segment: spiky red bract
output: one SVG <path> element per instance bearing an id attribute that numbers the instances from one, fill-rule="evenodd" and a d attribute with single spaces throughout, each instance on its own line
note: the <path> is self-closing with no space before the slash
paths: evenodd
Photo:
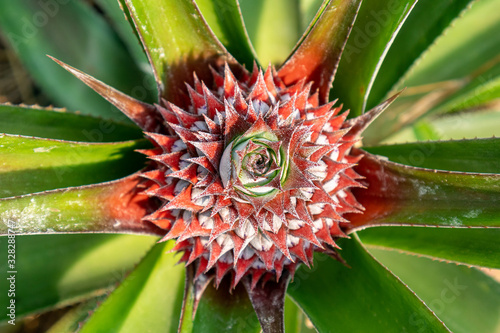
<path id="1" fill-rule="evenodd" d="M 193 86 L 186 85 L 187 106 L 181 108 L 166 101 L 156 107 L 163 119 L 163 133 L 145 133 L 157 148 L 144 151 L 151 160 L 151 167 L 141 175 L 151 184 L 145 194 L 162 202 L 161 208 L 143 218 L 166 230 L 163 240 L 176 239 L 175 250 L 185 252 L 181 261 L 196 265 L 195 279 L 206 274 L 215 275 L 217 284 L 230 271 L 234 287 L 243 276 L 250 275 L 253 287 L 261 278 L 278 280 L 285 269 L 292 274 L 300 263 L 311 264 L 315 250 L 334 252 L 336 238 L 346 237 L 340 224 L 349 223 L 341 216 L 346 213 L 359 212 L 363 209 L 350 192 L 351 187 L 361 186 L 357 181 L 360 177 L 351 169 L 359 159 L 348 154 L 357 139 L 345 121 L 347 113 L 339 114 L 341 107 L 334 107 L 334 102 L 319 106 L 318 91 L 311 91 L 311 83 L 299 82 L 287 87 L 271 67 L 264 72 L 255 66 L 252 74 L 244 72 L 237 79 L 227 65 L 223 68 L 212 70 L 213 82 L 201 82 L 195 75 Z"/>

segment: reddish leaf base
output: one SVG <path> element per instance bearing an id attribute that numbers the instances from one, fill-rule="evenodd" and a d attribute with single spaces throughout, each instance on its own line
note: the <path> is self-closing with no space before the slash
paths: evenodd
<path id="1" fill-rule="evenodd" d="M 144 180 L 137 175 L 133 175 L 115 182 L 109 190 L 102 194 L 102 202 L 106 216 L 102 218 L 115 231 L 121 231 L 141 233 L 146 233 L 159 235 L 163 235 L 164 231 L 156 225 L 143 220 L 144 216 L 149 214 L 157 209 L 158 205 L 153 202 L 148 196 L 142 193 L 145 188 Z"/>
<path id="2" fill-rule="evenodd" d="M 284 325 L 284 310 L 286 292 L 288 284 L 290 280 L 291 274 L 286 272 L 278 282 L 274 281 L 269 281 L 264 284 L 260 284 L 256 287 L 251 284 L 249 279 L 245 279 L 243 283 L 248 293 L 264 333 L 278 333 L 285 332 Z"/>

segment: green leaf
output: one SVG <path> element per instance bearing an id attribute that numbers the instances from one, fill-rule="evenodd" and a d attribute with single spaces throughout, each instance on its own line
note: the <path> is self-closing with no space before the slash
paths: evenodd
<path id="1" fill-rule="evenodd" d="M 46 333 L 72 333 L 77 332 L 79 328 L 81 323 L 84 322 L 105 298 L 106 297 L 102 296 L 87 300 L 67 312 L 53 325 L 49 329 Z"/>
<path id="2" fill-rule="evenodd" d="M 339 63 L 343 48 L 351 31 L 352 25 L 356 18 L 361 2 L 360 0 L 352 0 L 348 1 L 338 0 L 332 0 L 324 3 L 322 9 L 318 14 L 317 18 L 312 27 L 305 33 L 292 54 L 278 72 L 278 75 L 286 85 L 291 85 L 303 80 L 314 82 L 310 90 L 314 92 L 318 90 L 320 103 L 327 103 L 329 91 Z"/>
<path id="3" fill-rule="evenodd" d="M 427 120 L 424 116 L 429 114 L 434 108 L 458 91 L 463 87 L 463 82 L 448 81 L 450 82 L 431 84 L 420 87 L 411 87 L 403 91 L 402 93 L 387 110 L 376 119 L 363 133 L 364 139 L 364 143 L 368 145 L 376 145 L 388 137 L 404 128 L 418 121 Z"/>
<path id="4" fill-rule="evenodd" d="M 432 122 L 432 127 L 438 136 L 434 139 L 448 140 L 451 139 L 474 138 L 485 138 L 495 136 L 500 136 L 500 130 L 498 123 L 500 120 L 500 112 L 494 110 L 478 111 L 442 116 L 437 118 L 429 117 Z M 418 140 L 414 133 L 415 127 L 408 127 L 383 141 L 384 144 L 389 144 L 414 141 Z M 414 126 L 419 126 L 418 123 Z"/>
<path id="5" fill-rule="evenodd" d="M 312 333 L 317 332 L 311 327 L 307 327 L 306 324 L 307 318 L 300 307 L 287 295 L 285 301 L 285 332 L 290 333 Z"/>
<path id="6" fill-rule="evenodd" d="M 416 323 L 414 319 L 417 313 L 418 322 L 428 332 L 449 332 L 445 327 L 404 284 L 370 256 L 357 240 L 340 240 L 339 245 L 343 248 L 340 252 L 348 266 L 322 254 L 315 254 L 315 265 L 313 269 L 302 266 L 298 269 L 293 282 L 288 289 L 289 294 L 307 314 L 319 332 L 375 332 L 413 332 L 417 331 Z"/>
<path id="7" fill-rule="evenodd" d="M 500 129 L 497 125 L 500 118 L 500 108 L 493 106 L 482 111 L 478 110 L 474 112 L 455 114 L 437 118 L 433 120 L 433 124 L 443 139 L 464 138 L 483 138 L 500 136 Z"/>
<path id="8" fill-rule="evenodd" d="M 178 89 L 185 89 L 184 82 L 192 82 L 193 70 L 201 79 L 210 74 L 208 64 L 219 64 L 225 60 L 232 63 L 232 59 L 204 21 L 194 1 L 162 0 L 125 0 L 152 65 L 160 95 L 175 104 L 182 105 L 182 96 L 179 96 Z"/>
<path id="9" fill-rule="evenodd" d="M 160 116 L 155 106 L 138 100 L 121 92 L 99 80 L 82 72 L 79 70 L 64 63 L 59 60 L 49 56 L 53 60 L 65 69 L 83 82 L 120 110 L 125 115 L 133 121 L 145 132 L 157 132 L 158 120 Z"/>
<path id="10" fill-rule="evenodd" d="M 464 10 L 474 0 L 460 0 L 451 2 L 446 0 L 419 0 L 412 11 L 399 32 L 396 37 L 384 60 L 380 69 L 380 74 L 376 78 L 368 100 L 367 109 L 370 109 L 379 103 L 407 72 L 408 70 L 432 44 L 445 30 Z"/>
<path id="11" fill-rule="evenodd" d="M 266 66 L 270 63 L 278 65 L 284 62 L 299 39 L 302 33 L 300 25 L 299 0 L 239 0 L 245 24 L 250 38 L 261 63 Z"/>
<path id="12" fill-rule="evenodd" d="M 256 56 L 245 28 L 242 15 L 240 11 L 238 1 L 236 0 L 197 0 L 196 2 L 203 16 L 214 33 L 220 41 L 226 48 L 240 63 L 245 65 L 247 69 L 251 70 L 254 60 L 256 60 Z"/>
<path id="13" fill-rule="evenodd" d="M 194 316 L 200 299 L 198 298 L 202 295 L 205 288 L 207 285 L 203 282 L 210 283 L 210 281 L 194 281 L 195 267 L 194 265 L 190 265 L 186 267 L 184 289 L 182 307 L 180 316 L 179 321 L 178 333 L 191 333 L 193 329 Z"/>
<path id="14" fill-rule="evenodd" d="M 393 251 L 369 250 L 385 265 L 405 282 L 434 312 L 453 332 L 458 333 L 480 332 L 485 333 L 497 333 L 500 326 L 500 285 L 480 271 L 466 267 L 432 261 L 427 258 L 420 258 L 397 253 Z M 417 312 L 410 317 L 415 326 L 413 331 L 429 332 L 422 317 L 423 313 Z"/>
<path id="15" fill-rule="evenodd" d="M 392 1 L 364 1 L 362 4 L 350 36 L 344 50 L 330 96 L 333 100 L 337 98 L 351 111 L 351 116 L 359 115 L 365 111 L 368 98 L 374 82 L 387 52 L 417 0 L 394 0 Z"/>
<path id="16" fill-rule="evenodd" d="M 431 257 L 432 258 L 439 258 L 454 262 L 493 268 L 500 268 L 500 229 L 489 228 L 485 229 L 461 228 L 427 228 L 401 227 L 386 227 L 368 228 L 357 233 L 364 244 L 385 248 L 391 248 L 401 250 L 407 252 Z"/>
<path id="17" fill-rule="evenodd" d="M 496 174 L 485 174 L 442 171 L 412 167 L 387 161 L 367 153 L 355 169 L 359 173 L 366 178 L 365 182 L 367 189 L 354 189 L 353 193 L 365 210 L 363 214 L 349 214 L 345 217 L 350 221 L 349 228 L 356 229 L 374 225 L 419 225 L 461 227 L 500 227 L 500 175 Z"/>
<path id="18" fill-rule="evenodd" d="M 101 296 L 99 297 L 95 297 L 83 302 L 75 307 L 66 312 L 61 318 L 46 331 L 46 333 L 72 333 L 77 332 L 80 326 L 95 310 L 98 306 L 105 298 L 105 296 Z"/>
<path id="19" fill-rule="evenodd" d="M 408 88 L 407 95 L 395 101 L 393 109 L 389 108 L 388 111 L 375 121 L 372 127 L 365 133 L 366 141 L 372 143 L 377 141 L 383 139 L 392 132 L 396 131 L 420 119 L 428 119 L 432 115 L 439 115 L 448 112 L 457 112 L 469 108 L 487 108 L 490 102 L 494 108 L 494 102 L 500 98 L 500 57 L 496 57 L 493 62 L 490 61 L 482 66 L 482 68 L 465 78 L 428 85 L 420 87 Z"/>
<path id="20" fill-rule="evenodd" d="M 203 294 L 198 307 L 194 321 L 193 332 L 260 332 L 261 329 L 254 310 L 246 292 L 241 282 L 230 294 L 230 285 L 229 281 L 224 281 L 217 290 L 211 282 Z"/>
<path id="21" fill-rule="evenodd" d="M 6 234 L 9 228 L 16 227 L 16 233 L 45 233 L 94 232 L 116 232 L 155 233 L 158 229 L 152 224 L 141 219 L 153 210 L 146 194 L 139 193 L 143 190 L 137 186 L 140 181 L 137 175 L 133 175 L 116 181 L 87 186 L 75 187 L 4 199 L 0 199 L 0 234 Z"/>
<path id="22" fill-rule="evenodd" d="M 0 182 L 2 186 L 0 190 L 0 198 L 8 197 L 72 186 L 84 185 L 117 179 L 133 173 L 144 167 L 145 163 L 145 158 L 133 150 L 151 147 L 147 140 L 130 141 L 119 143 L 82 143 L 6 135 L 0 134 L 0 158 L 3 162 L 0 166 Z"/>
<path id="23" fill-rule="evenodd" d="M 300 21 L 301 31 L 306 31 L 313 19 L 315 18 L 316 14 L 323 4 L 323 0 L 299 0 L 300 17 L 301 19 Z"/>
<path id="24" fill-rule="evenodd" d="M 58 306 L 65 306 L 105 292 L 111 288 L 127 274 L 157 239 L 157 237 L 145 236 L 117 235 L 50 235 L 22 236 L 16 235 L 15 238 L 10 237 L 0 237 L 0 247 L 5 255 L 5 259 L 1 261 L 0 286 L 5 292 L 0 295 L 0 303 L 4 309 L 13 297 L 9 297 L 7 292 L 11 286 L 7 278 L 15 274 L 15 292 L 16 318 L 37 311 L 45 310 Z M 7 261 L 13 258 L 7 258 L 8 250 L 14 248 L 9 245 L 15 245 L 15 262 Z M 4 310 L 0 320 L 9 319 Z"/>
<path id="25" fill-rule="evenodd" d="M 64 140 L 92 142 L 102 142 L 121 141 L 142 138 L 143 134 L 136 126 L 98 118 L 65 112 L 61 110 L 28 106 L 17 106 L 0 104 L 0 133 L 14 134 Z"/>
<path id="26" fill-rule="evenodd" d="M 383 146 L 371 147 L 364 147 L 365 150 L 373 154 L 380 155 L 387 157 L 390 161 L 412 166 L 433 169 L 480 173 L 500 173 L 500 139 L 487 139 L 465 140 L 441 142 L 421 142 Z"/>
<path id="27" fill-rule="evenodd" d="M 414 125 L 413 127 L 413 131 L 418 142 L 419 141 L 429 141 L 427 140 L 435 141 L 439 141 L 440 137 L 439 133 L 435 130 L 434 126 L 427 121 L 423 120 Z"/>
<path id="28" fill-rule="evenodd" d="M 46 2 L 35 2 L 27 0 L 22 0 L 11 3 L 0 2 L 0 26 L 5 35 L 37 82 L 47 92 L 57 105 L 67 107 L 72 110 L 113 119 L 127 120 L 124 116 L 91 90 L 53 63 L 46 55 L 51 55 L 68 63 L 112 85 L 122 91 L 136 96 L 139 91 L 146 96 L 148 91 L 142 84 L 144 74 L 137 66 L 115 34 L 101 17 L 82 1 Z"/>
<path id="29" fill-rule="evenodd" d="M 465 109 L 477 107 L 495 100 L 500 99 L 500 55 L 494 59 L 495 63 L 491 68 L 486 69 L 476 76 L 472 78 L 464 87 L 456 92 L 429 112 L 438 114 L 446 112 L 457 112 Z"/>
<path id="30" fill-rule="evenodd" d="M 86 324 L 82 327 L 81 333 L 94 332 L 177 332 L 179 318 L 182 301 L 182 293 L 184 282 L 184 266 L 176 264 L 179 258 L 176 254 L 170 252 L 174 242 L 166 242 L 155 245 L 137 267 L 96 311 Z"/>
<path id="31" fill-rule="evenodd" d="M 415 121 L 432 113 L 455 111 L 465 108 L 480 105 L 500 97 L 498 86 L 500 42 L 500 38 L 497 32 L 500 28 L 500 2 L 492 0 L 475 1 L 473 7 L 468 11 L 449 28 L 446 34 L 437 40 L 435 44 L 426 54 L 410 71 L 408 76 L 400 83 L 400 87 L 408 86 L 405 96 L 399 97 L 393 105 L 372 124 L 364 134 L 365 142 L 371 145 L 376 144 Z"/>
<path id="32" fill-rule="evenodd" d="M 148 88 L 154 91 L 155 87 L 154 78 L 152 74 L 150 65 L 143 47 L 133 26 L 133 22 L 128 22 L 129 18 L 126 13 L 122 10 L 122 0 L 96 0 L 105 13 L 112 26 L 126 46 L 130 54 L 143 71 L 149 76 L 144 78 L 144 79 L 153 84 Z"/>
<path id="33" fill-rule="evenodd" d="M 285 301 L 285 331 L 292 333 L 300 333 L 300 329 L 304 318 L 300 309 L 287 294 Z"/>
<path id="34" fill-rule="evenodd" d="M 414 86 L 449 80 L 465 78 L 488 62 L 497 57 L 500 52 L 500 36 L 497 32 L 500 28 L 500 3 L 495 0 L 483 0 L 475 2 L 469 11 L 454 23 L 444 36 L 439 39 L 422 60 L 418 63 L 404 82 L 405 86 Z"/>

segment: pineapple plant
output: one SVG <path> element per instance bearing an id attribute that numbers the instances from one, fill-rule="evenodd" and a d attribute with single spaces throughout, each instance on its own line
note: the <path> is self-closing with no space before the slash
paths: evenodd
<path id="1" fill-rule="evenodd" d="M 0 106 L 0 219 L 1 223 L 3 331 L 36 330 L 54 332 L 193 332 L 308 332 L 498 332 L 499 284 L 483 268 L 499 268 L 500 156 L 498 135 L 499 3 L 493 0 L 465 1 L 258 0 L 170 0 L 22 1 L 1 3 L 0 26 L 4 38 L 57 108 L 5 103 Z"/>

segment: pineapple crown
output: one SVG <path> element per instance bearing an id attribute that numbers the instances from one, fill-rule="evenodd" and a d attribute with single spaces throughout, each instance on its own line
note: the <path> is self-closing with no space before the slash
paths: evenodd
<path id="1" fill-rule="evenodd" d="M 352 168 L 360 158 L 348 155 L 357 138 L 349 132 L 354 126 L 345 122 L 347 112 L 339 114 L 341 107 L 334 107 L 335 102 L 319 105 L 318 92 L 311 92 L 311 83 L 306 84 L 303 80 L 287 87 L 271 66 L 264 72 L 255 65 L 252 73 L 244 73 L 238 80 L 227 64 L 219 71 L 212 68 L 213 82 L 201 82 L 194 73 L 194 85 L 185 84 L 190 106 L 183 109 L 167 101 L 155 106 L 162 118 L 164 133 L 145 133 L 157 148 L 143 151 L 152 161 L 151 170 L 142 173 L 142 177 L 150 181 L 146 193 L 162 202 L 161 208 L 144 218 L 169 232 L 161 240 L 176 239 L 175 251 L 185 251 L 181 261 L 196 265 L 195 279 L 205 274 L 215 274 L 217 286 L 228 271 L 232 273 L 233 289 L 244 275 L 251 275 L 253 288 L 263 274 L 279 280 L 284 268 L 293 273 L 298 263 L 312 264 L 314 249 L 334 253 L 336 237 L 346 237 L 340 223 L 348 223 L 341 214 L 363 211 L 350 191 L 351 187 L 360 186 L 359 177 Z"/>

